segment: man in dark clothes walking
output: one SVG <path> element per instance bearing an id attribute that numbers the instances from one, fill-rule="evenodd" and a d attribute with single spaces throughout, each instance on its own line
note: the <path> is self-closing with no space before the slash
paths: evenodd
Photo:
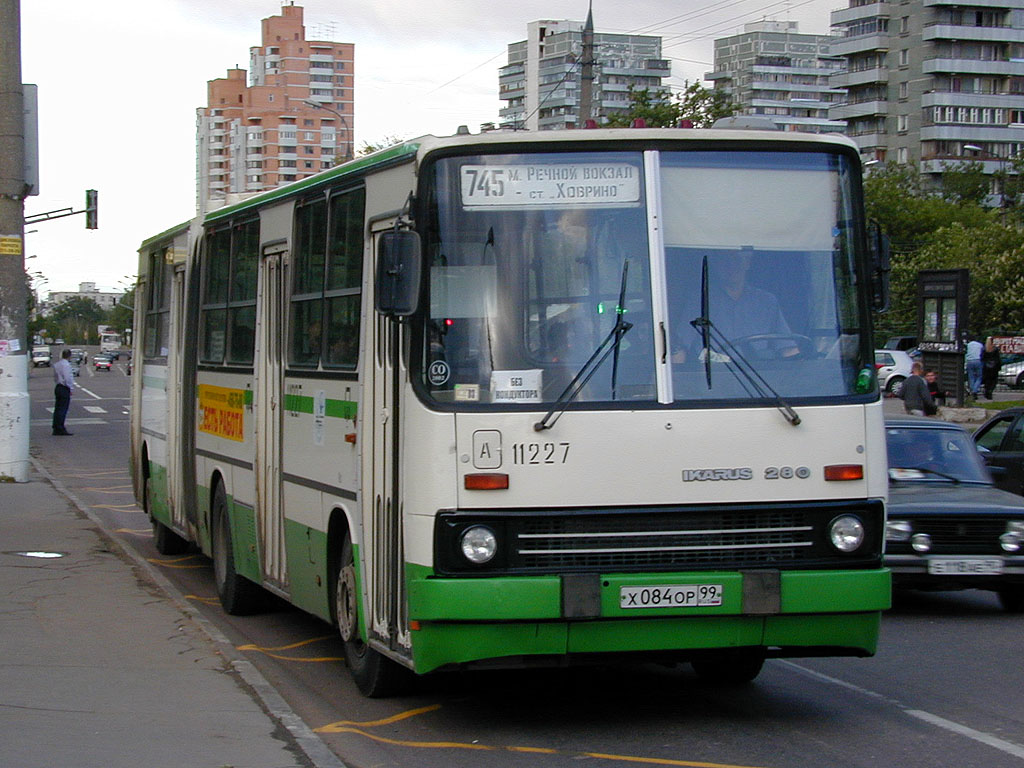
<path id="1" fill-rule="evenodd" d="M 936 412 L 936 407 L 927 383 L 923 376 L 923 365 L 919 362 L 912 363 L 911 375 L 904 382 L 899 395 L 904 401 L 905 411 L 909 414 L 923 416 L 927 414 Z"/>

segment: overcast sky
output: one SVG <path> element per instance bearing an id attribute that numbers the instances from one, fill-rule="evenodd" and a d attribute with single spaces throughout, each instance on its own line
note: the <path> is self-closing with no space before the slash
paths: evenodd
<path id="1" fill-rule="evenodd" d="M 137 249 L 142 240 L 195 216 L 195 108 L 205 105 L 206 83 L 234 67 L 248 68 L 250 46 L 260 45 L 260 19 L 279 14 L 282 2 L 267 0 L 21 0 L 23 81 L 39 86 L 40 195 L 26 200 L 26 216 L 69 207 L 83 209 L 86 188 L 99 189 L 99 230 L 85 230 L 82 214 L 26 227 L 27 270 L 45 276 L 41 291 L 77 290 L 80 282 L 94 282 L 102 290 L 124 290 L 136 272 Z M 355 147 L 391 136 L 449 135 L 464 123 L 475 133 L 481 124 L 498 119 L 497 69 L 506 62 L 506 45 L 526 38 L 526 23 L 540 19 L 585 19 L 588 0 L 412 0 L 296 0 L 304 7 L 307 38 L 355 43 Z M 711 69 L 713 40 L 742 31 L 742 24 L 766 18 L 799 21 L 801 33 L 827 34 L 830 11 L 846 6 L 846 0 L 593 0 L 595 27 L 598 32 L 633 32 L 663 36 L 663 55 L 672 61 L 672 86 L 700 79 Z"/>

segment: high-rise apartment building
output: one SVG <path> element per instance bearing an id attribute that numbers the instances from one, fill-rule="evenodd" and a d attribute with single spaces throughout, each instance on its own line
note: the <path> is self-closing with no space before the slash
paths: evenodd
<path id="1" fill-rule="evenodd" d="M 829 35 L 799 34 L 797 21 L 761 21 L 745 25 L 742 33 L 714 41 L 714 70 L 704 75 L 716 91 L 726 93 L 737 106 L 737 114 L 766 116 L 784 130 L 821 133 L 843 131 L 846 125 L 842 120 L 830 119 L 829 110 L 835 102 L 845 101 L 845 92 L 830 83 L 830 76 L 845 65 L 843 60 L 836 57 L 830 47 L 833 41 Z"/>
<path id="2" fill-rule="evenodd" d="M 629 111 L 629 87 L 658 89 L 662 87 L 662 80 L 670 75 L 670 62 L 662 58 L 661 37 L 593 32 L 592 18 L 588 16 L 587 22 L 560 20 L 531 21 L 527 26 L 527 39 L 508 45 L 507 64 L 499 69 L 499 98 L 506 103 L 499 111 L 501 128 L 548 130 L 579 127 L 587 118 L 601 123 L 606 117 Z M 592 41 L 593 59 L 585 62 L 585 37 Z M 590 103 L 589 115 L 581 117 L 581 104 L 585 112 Z"/>
<path id="3" fill-rule="evenodd" d="M 229 69 L 226 77 L 208 82 L 208 105 L 197 110 L 197 202 L 200 212 L 225 203 L 231 193 L 256 192 L 298 180 L 352 157 L 354 120 L 354 44 L 306 40 L 302 6 L 285 5 L 280 15 L 262 19 L 262 45 L 251 48 L 248 84 L 245 69 Z"/>
<path id="4" fill-rule="evenodd" d="M 1024 4 L 1019 0 L 977 0 L 968 6 L 949 0 L 901 0 L 897 2 L 869 2 L 849 0 L 849 7 L 831 12 L 834 40 L 831 51 L 846 58 L 845 70 L 833 77 L 834 84 L 847 90 L 847 102 L 834 106 L 829 115 L 848 122 L 847 133 L 856 141 L 864 159 L 917 164 L 923 174 L 940 174 L 947 163 L 965 160 L 980 160 L 990 174 L 1000 169 L 1007 159 L 1024 151 Z"/>

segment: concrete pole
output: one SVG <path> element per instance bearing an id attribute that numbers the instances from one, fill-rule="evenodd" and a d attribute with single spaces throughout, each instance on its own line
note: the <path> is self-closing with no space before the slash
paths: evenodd
<path id="1" fill-rule="evenodd" d="M 29 437 L 28 350 L 24 264 L 24 200 L 26 189 L 24 178 L 24 120 L 20 41 L 20 0 L 0 0 L 0 481 L 27 482 L 29 472 Z"/>

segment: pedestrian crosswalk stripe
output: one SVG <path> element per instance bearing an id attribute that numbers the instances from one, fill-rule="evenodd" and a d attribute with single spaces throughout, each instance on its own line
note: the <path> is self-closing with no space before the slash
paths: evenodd
<path id="1" fill-rule="evenodd" d="M 85 410 L 91 413 L 107 413 L 106 409 L 98 406 L 91 406 L 85 405 L 87 406 L 83 406 Z"/>

